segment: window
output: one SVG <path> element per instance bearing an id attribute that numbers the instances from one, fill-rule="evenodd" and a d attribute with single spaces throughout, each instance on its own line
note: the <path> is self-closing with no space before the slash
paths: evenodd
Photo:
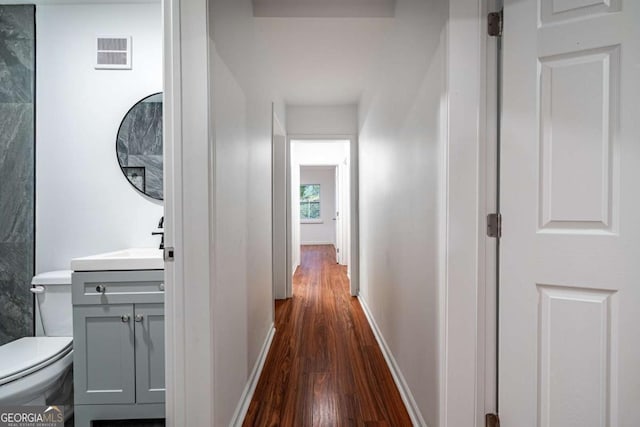
<path id="1" fill-rule="evenodd" d="M 311 222 L 320 220 L 320 184 L 304 184 L 300 186 L 300 217 L 301 221 L 307 221 Z"/>

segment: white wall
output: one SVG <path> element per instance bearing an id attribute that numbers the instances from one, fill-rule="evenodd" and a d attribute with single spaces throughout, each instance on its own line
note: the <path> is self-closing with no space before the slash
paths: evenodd
<path id="1" fill-rule="evenodd" d="M 422 417 L 413 421 L 431 426 L 467 426 L 474 422 L 458 422 L 469 415 L 467 395 L 474 393 L 474 380 L 466 375 L 472 367 L 476 342 L 467 332 L 476 326 L 472 320 L 467 326 L 458 321 L 449 330 L 443 320 L 445 300 L 453 307 L 458 299 L 467 301 L 475 299 L 473 278 L 477 265 L 467 255 L 475 250 L 465 228 L 462 238 L 441 213 L 445 207 L 459 213 L 464 207 L 466 223 L 470 216 L 477 224 L 478 220 L 467 196 L 462 204 L 448 199 L 447 184 L 465 188 L 468 193 L 477 189 L 467 178 L 474 173 L 468 170 L 478 152 L 478 139 L 464 133 L 477 124 L 478 117 L 471 112 L 483 107 L 474 99 L 481 94 L 474 77 L 480 75 L 476 49 L 482 38 L 480 32 L 470 30 L 480 24 L 478 0 L 460 0 L 451 5 L 453 24 L 446 31 L 447 1 L 398 0 L 395 29 L 382 54 L 384 65 L 362 100 L 359 121 L 364 140 L 362 177 L 367 179 L 361 204 L 363 210 L 362 241 L 368 249 L 363 264 L 363 294 L 411 393 Z M 189 399 L 203 404 L 202 397 L 215 396 L 210 407 L 205 404 L 189 408 L 195 417 L 215 413 L 215 420 L 201 425 L 227 425 L 232 408 L 223 406 L 238 392 L 230 378 L 244 378 L 262 325 L 256 316 L 247 315 L 261 298 L 252 298 L 251 276 L 247 273 L 247 308 L 242 310 L 240 297 L 227 306 L 218 298 L 219 288 L 228 284 L 212 283 L 212 299 L 216 304 L 214 320 L 202 326 L 198 321 L 204 313 L 184 313 L 184 322 L 175 329 L 186 332 L 184 341 L 202 346 L 197 334 L 200 327 L 213 332 L 202 338 L 205 344 L 210 336 L 216 336 L 211 352 L 203 351 L 203 359 L 210 356 L 217 373 L 224 369 L 230 370 L 214 386 Z M 252 124 L 264 106 L 255 103 L 247 78 L 266 70 L 262 67 L 236 66 L 255 53 L 244 40 L 252 34 L 248 1 L 218 0 L 222 4 L 208 20 L 223 33 L 215 38 L 217 51 L 245 95 L 246 101 L 248 140 L 261 133 L 264 126 Z M 460 391 L 448 386 L 454 382 L 465 385 L 463 406 L 456 405 L 456 398 L 444 403 L 442 396 Z M 456 291 L 451 299 L 440 286 L 455 269 L 460 274 L 450 282 Z M 469 310 L 451 310 L 446 316 L 468 320 L 478 314 Z M 183 46 L 203 41 L 187 27 Z M 182 384 L 187 391 L 197 391 L 199 384 L 195 376 Z M 454 157 L 465 157 L 455 168 L 448 169 L 450 147 Z M 457 45 L 455 61 L 450 60 L 447 42 Z M 199 293 L 185 298 L 190 307 L 197 307 Z M 458 125 L 464 134 L 450 139 L 448 132 Z M 454 36 L 461 29 L 460 36 L 442 43 L 442 31 Z M 194 2 L 184 2 L 180 10 L 193 13 Z M 450 115 L 451 103 L 466 113 Z M 265 157 L 261 154 L 248 156 L 261 165 Z M 207 366 L 189 366 L 190 373 L 206 370 Z M 242 118 L 242 111 L 233 100 L 236 119 Z M 185 67 L 186 77 L 203 71 L 201 67 L 193 71 Z M 408 200 L 417 200 L 410 210 L 401 208 Z M 455 336 L 458 345 L 465 341 L 466 345 L 449 346 L 448 339 Z M 445 369 L 453 380 L 462 371 L 462 379 L 446 382 Z M 211 72 L 226 72 L 221 66 L 213 64 Z M 442 250 L 445 239 L 449 243 L 446 257 Z M 246 338 L 248 352 L 238 343 Z M 201 12 L 205 6 L 201 0 L 195 12 Z M 444 257 L 448 269 L 440 268 Z M 376 209 L 391 205 L 388 211 Z M 452 76 L 455 81 L 444 84 Z M 454 139 L 459 143 L 446 145 Z M 205 259 L 210 252 L 202 251 Z"/>
<path id="2" fill-rule="evenodd" d="M 300 232 L 301 245 L 323 245 L 328 244 L 335 245 L 336 235 L 336 222 L 334 219 L 336 212 L 336 184 L 335 179 L 336 167 L 328 167 L 300 166 L 300 185 L 309 184 L 320 184 L 320 217 L 319 221 L 307 222 L 301 219 Z"/>
<path id="3" fill-rule="evenodd" d="M 313 106 L 301 106 L 287 105 L 286 109 L 287 119 L 287 134 L 292 135 L 355 135 L 358 131 L 358 112 L 357 105 Z"/>
<path id="4" fill-rule="evenodd" d="M 361 207 L 364 222 L 361 242 L 367 247 L 363 262 L 363 295 L 411 393 L 412 405 L 422 414 L 416 423 L 432 426 L 475 425 L 459 420 L 469 417 L 469 394 L 474 395 L 474 377 L 468 382 L 476 343 L 473 334 L 468 334 L 476 325 L 473 321 L 452 323 L 448 330 L 443 318 L 475 319 L 474 307 L 465 304 L 475 298 L 474 281 L 477 265 L 468 255 L 476 250 L 468 237 L 468 219 L 474 220 L 476 232 L 479 221 L 466 193 L 462 203 L 449 199 L 448 185 L 464 187 L 467 194 L 477 189 L 469 180 L 478 154 L 478 135 L 468 135 L 466 131 L 477 125 L 480 103 L 473 102 L 479 97 L 477 55 L 482 33 L 471 29 L 480 25 L 478 0 L 462 0 L 451 3 L 452 19 L 447 30 L 448 1 L 397 0 L 396 29 L 382 50 L 382 66 L 363 97 L 359 110 L 364 146 L 361 152 L 364 165 Z M 208 389 L 190 399 L 202 403 L 202 397 L 214 396 L 211 406 L 195 405 L 190 412 L 202 416 L 215 412 L 215 420 L 204 425 L 229 425 L 230 403 L 237 391 L 232 379 L 245 378 L 261 328 L 262 298 L 253 298 L 252 276 L 247 274 L 246 301 L 234 294 L 231 305 L 217 297 L 225 283 L 211 283 L 215 312 L 213 322 L 198 323 L 203 313 L 184 313 L 184 323 L 175 329 L 186 332 L 185 342 L 201 345 L 197 333 L 200 327 L 213 332 L 202 339 L 216 335 L 209 355 L 205 347 L 203 359 L 210 355 L 216 372 L 229 370 Z M 217 0 L 221 4 L 208 20 L 221 34 L 215 38 L 217 51 L 227 67 L 213 64 L 211 72 L 230 73 L 245 95 L 248 141 L 263 133 L 262 121 L 256 119 L 264 107 L 249 81 L 266 68 L 242 65 L 247 57 L 254 58 L 255 51 L 246 40 L 252 35 L 249 1 Z M 464 235 L 441 214 L 464 211 Z M 202 42 L 201 36 L 182 28 L 187 34 L 182 46 Z M 249 199 L 264 187 L 251 191 L 252 177 L 262 176 L 263 170 L 258 168 L 247 181 Z M 248 158 L 258 165 L 264 165 L 263 151 L 258 150 Z M 186 392 L 198 390 L 197 378 L 187 378 Z M 453 396 L 460 390 L 465 404 L 457 405 L 457 399 L 444 400 L 443 395 Z M 181 10 L 193 13 L 195 1 L 183 3 Z M 190 307 L 197 307 L 198 294 L 186 297 Z M 235 124 L 243 112 L 234 98 Z M 449 43 L 456 45 L 456 59 L 451 61 Z M 189 366 L 190 373 L 206 370 L 207 366 Z M 462 134 L 449 138 L 449 131 L 459 126 Z M 202 72 L 201 66 L 195 71 L 185 67 L 185 76 Z M 402 209 L 408 200 L 416 200 L 411 209 Z M 465 114 L 449 114 L 456 105 Z M 454 383 L 466 385 L 466 390 L 449 386 Z M 449 154 L 465 161 L 449 162 Z M 238 343 L 246 338 L 248 352 Z M 195 12 L 201 12 L 205 6 L 201 0 Z M 450 273 L 457 273 L 454 281 L 445 277 Z M 262 147 L 263 138 L 257 137 L 257 147 Z M 260 285 L 256 287 L 256 295 L 265 290 Z M 260 311 L 255 317 L 250 313 L 255 307 Z M 261 206 L 264 200 L 259 198 L 254 206 Z"/>
<path id="5" fill-rule="evenodd" d="M 143 97 L 162 90 L 162 30 L 161 3 L 149 4 L 72 5 L 39 5 L 36 10 L 37 51 L 36 90 L 36 270 L 40 272 L 55 269 L 69 269 L 70 258 L 130 247 L 151 247 L 159 244 L 159 237 L 151 235 L 163 213 L 162 202 L 149 199 L 135 190 L 122 174 L 116 158 L 115 143 L 120 122 L 130 107 Z M 131 35 L 133 39 L 132 70 L 94 70 L 96 35 Z"/>
<path id="6" fill-rule="evenodd" d="M 212 42 L 211 71 L 214 84 L 212 90 L 214 133 L 213 150 L 215 179 L 214 183 L 216 227 L 214 233 L 216 277 L 212 287 L 214 295 L 213 320 L 214 329 L 213 362 L 215 376 L 213 409 L 214 425 L 229 425 L 240 412 L 242 404 L 243 392 L 273 325 L 272 251 L 272 193 L 271 189 L 272 121 L 272 101 L 279 119 L 287 124 L 284 105 L 271 91 L 268 61 L 255 33 L 251 0 L 215 0 L 209 3 L 210 38 Z"/>
<path id="7" fill-rule="evenodd" d="M 244 93 L 224 63 L 214 50 L 213 55 L 213 101 L 214 146 L 215 226 L 214 230 L 215 260 L 215 286 L 214 325 L 218 319 L 228 326 L 216 329 L 214 349 L 226 349 L 225 353 L 217 350 L 214 365 L 215 389 L 224 385 L 224 391 L 214 394 L 214 417 L 221 420 L 226 419 L 226 425 L 238 401 L 248 377 L 248 310 L 247 301 L 250 290 L 247 278 L 248 261 L 247 257 L 248 233 L 247 225 L 248 165 L 248 144 L 246 124 L 247 114 Z"/>
<path id="8" fill-rule="evenodd" d="M 418 413 L 418 422 L 433 426 L 441 426 L 441 338 L 442 334 L 440 277 L 441 249 L 440 238 L 442 171 L 444 140 L 441 133 L 441 101 L 444 87 L 445 47 L 441 41 L 447 18 L 447 1 L 397 0 L 395 27 L 381 51 L 382 65 L 363 96 L 359 111 L 360 135 L 360 295 L 370 311 L 408 387 Z"/>

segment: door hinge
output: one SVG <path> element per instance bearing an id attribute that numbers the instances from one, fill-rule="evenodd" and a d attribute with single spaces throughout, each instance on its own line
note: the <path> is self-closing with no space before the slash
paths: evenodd
<path id="1" fill-rule="evenodd" d="M 500 238 L 502 235 L 502 217 L 500 213 L 492 213 L 487 215 L 487 236 L 496 238 Z"/>
<path id="2" fill-rule="evenodd" d="M 165 247 L 164 250 L 163 257 L 165 262 L 170 262 L 174 261 L 175 251 L 176 250 L 172 247 Z"/>
<path id="3" fill-rule="evenodd" d="M 503 12 L 501 9 L 499 12 L 495 12 L 489 13 L 487 19 L 488 31 L 488 35 L 494 37 L 498 37 L 502 36 L 503 30 Z"/>
<path id="4" fill-rule="evenodd" d="M 488 427 L 500 427 L 500 421 L 498 415 L 496 414 L 490 413 L 492 414 L 486 414 L 485 420 L 486 420 L 485 426 Z"/>

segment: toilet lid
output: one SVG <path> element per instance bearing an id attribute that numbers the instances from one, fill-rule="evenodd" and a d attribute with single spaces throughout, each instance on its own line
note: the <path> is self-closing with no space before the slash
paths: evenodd
<path id="1" fill-rule="evenodd" d="M 17 379 L 32 372 L 43 368 L 58 360 L 70 351 L 72 344 L 72 337 L 25 337 L 0 346 L 0 385 Z"/>

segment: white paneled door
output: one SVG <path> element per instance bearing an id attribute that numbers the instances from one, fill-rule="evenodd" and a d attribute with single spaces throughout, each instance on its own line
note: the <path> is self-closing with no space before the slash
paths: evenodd
<path id="1" fill-rule="evenodd" d="M 503 96 L 501 169 L 501 209 L 503 216 L 503 237 L 501 241 L 499 365 L 499 401 L 501 424 L 505 427 L 571 427 L 640 426 L 640 0 L 505 0 L 503 47 Z"/>

